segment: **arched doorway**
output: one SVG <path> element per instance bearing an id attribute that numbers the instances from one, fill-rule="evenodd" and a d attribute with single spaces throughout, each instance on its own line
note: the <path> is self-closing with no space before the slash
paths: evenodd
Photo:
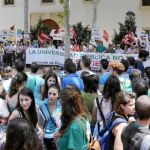
<path id="1" fill-rule="evenodd" d="M 50 30 L 55 29 L 57 30 L 61 28 L 59 26 L 54 20 L 48 19 L 42 21 L 44 25 L 48 26 Z"/>

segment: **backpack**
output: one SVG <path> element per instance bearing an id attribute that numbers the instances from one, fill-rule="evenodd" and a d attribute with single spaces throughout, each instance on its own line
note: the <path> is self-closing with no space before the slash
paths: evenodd
<path id="1" fill-rule="evenodd" d="M 118 115 L 116 119 L 114 121 L 113 119 L 113 115 L 114 117 L 115 113 L 114 111 L 110 113 L 107 120 L 106 119 L 106 124 L 105 126 L 100 132 L 98 136 L 98 140 L 100 144 L 101 148 L 101 150 L 109 150 L 113 149 L 114 143 L 114 137 L 111 131 L 112 131 L 113 128 L 121 123 L 127 123 L 127 122 L 123 117 L 123 116 Z"/>

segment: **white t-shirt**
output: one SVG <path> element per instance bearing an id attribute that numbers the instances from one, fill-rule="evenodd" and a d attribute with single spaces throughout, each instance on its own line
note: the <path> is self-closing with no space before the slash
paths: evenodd
<path id="1" fill-rule="evenodd" d="M 105 118 L 106 119 L 109 114 L 112 110 L 112 106 L 111 101 L 110 99 L 106 100 L 107 99 L 103 98 L 102 94 L 100 97 L 99 95 L 99 105 L 101 103 L 101 106 L 100 107 Z M 96 98 L 94 101 L 94 107 L 98 108 L 97 109 L 97 121 L 102 121 L 102 119 L 97 105 Z M 102 104 L 101 101 L 102 99 Z"/>

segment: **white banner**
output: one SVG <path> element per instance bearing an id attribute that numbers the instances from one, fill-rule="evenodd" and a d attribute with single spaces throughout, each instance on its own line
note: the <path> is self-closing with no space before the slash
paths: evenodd
<path id="1" fill-rule="evenodd" d="M 40 48 L 28 48 L 26 51 L 26 64 L 31 64 L 32 62 L 36 62 L 41 65 L 54 65 L 63 66 L 64 62 L 64 52 L 60 50 L 56 49 Z"/>
<path id="2" fill-rule="evenodd" d="M 45 65 L 54 65 L 63 66 L 64 64 L 64 51 L 56 49 L 38 48 L 28 48 L 26 52 L 26 64 L 30 64 L 33 62 L 37 62 L 38 64 Z M 92 61 L 91 66 L 92 70 L 98 70 L 100 65 L 100 60 L 102 59 L 106 59 L 110 61 L 120 61 L 123 59 L 127 59 L 127 57 L 131 56 L 137 59 L 138 55 L 139 54 L 117 54 L 105 53 L 87 52 L 74 52 L 72 51 L 70 55 L 70 59 L 71 57 L 76 63 L 77 64 L 83 55 L 88 55 L 91 59 Z M 147 60 L 144 64 L 145 68 L 147 66 L 150 66 L 150 58 L 149 56 Z"/>

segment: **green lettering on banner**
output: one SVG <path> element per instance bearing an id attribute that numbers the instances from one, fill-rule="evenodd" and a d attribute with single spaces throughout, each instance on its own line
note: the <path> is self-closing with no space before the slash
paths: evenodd
<path id="1" fill-rule="evenodd" d="M 118 56 L 118 60 L 122 60 L 123 58 L 123 56 Z"/>
<path id="2" fill-rule="evenodd" d="M 113 59 L 114 61 L 117 60 L 117 56 L 115 55 L 113 55 Z"/>

